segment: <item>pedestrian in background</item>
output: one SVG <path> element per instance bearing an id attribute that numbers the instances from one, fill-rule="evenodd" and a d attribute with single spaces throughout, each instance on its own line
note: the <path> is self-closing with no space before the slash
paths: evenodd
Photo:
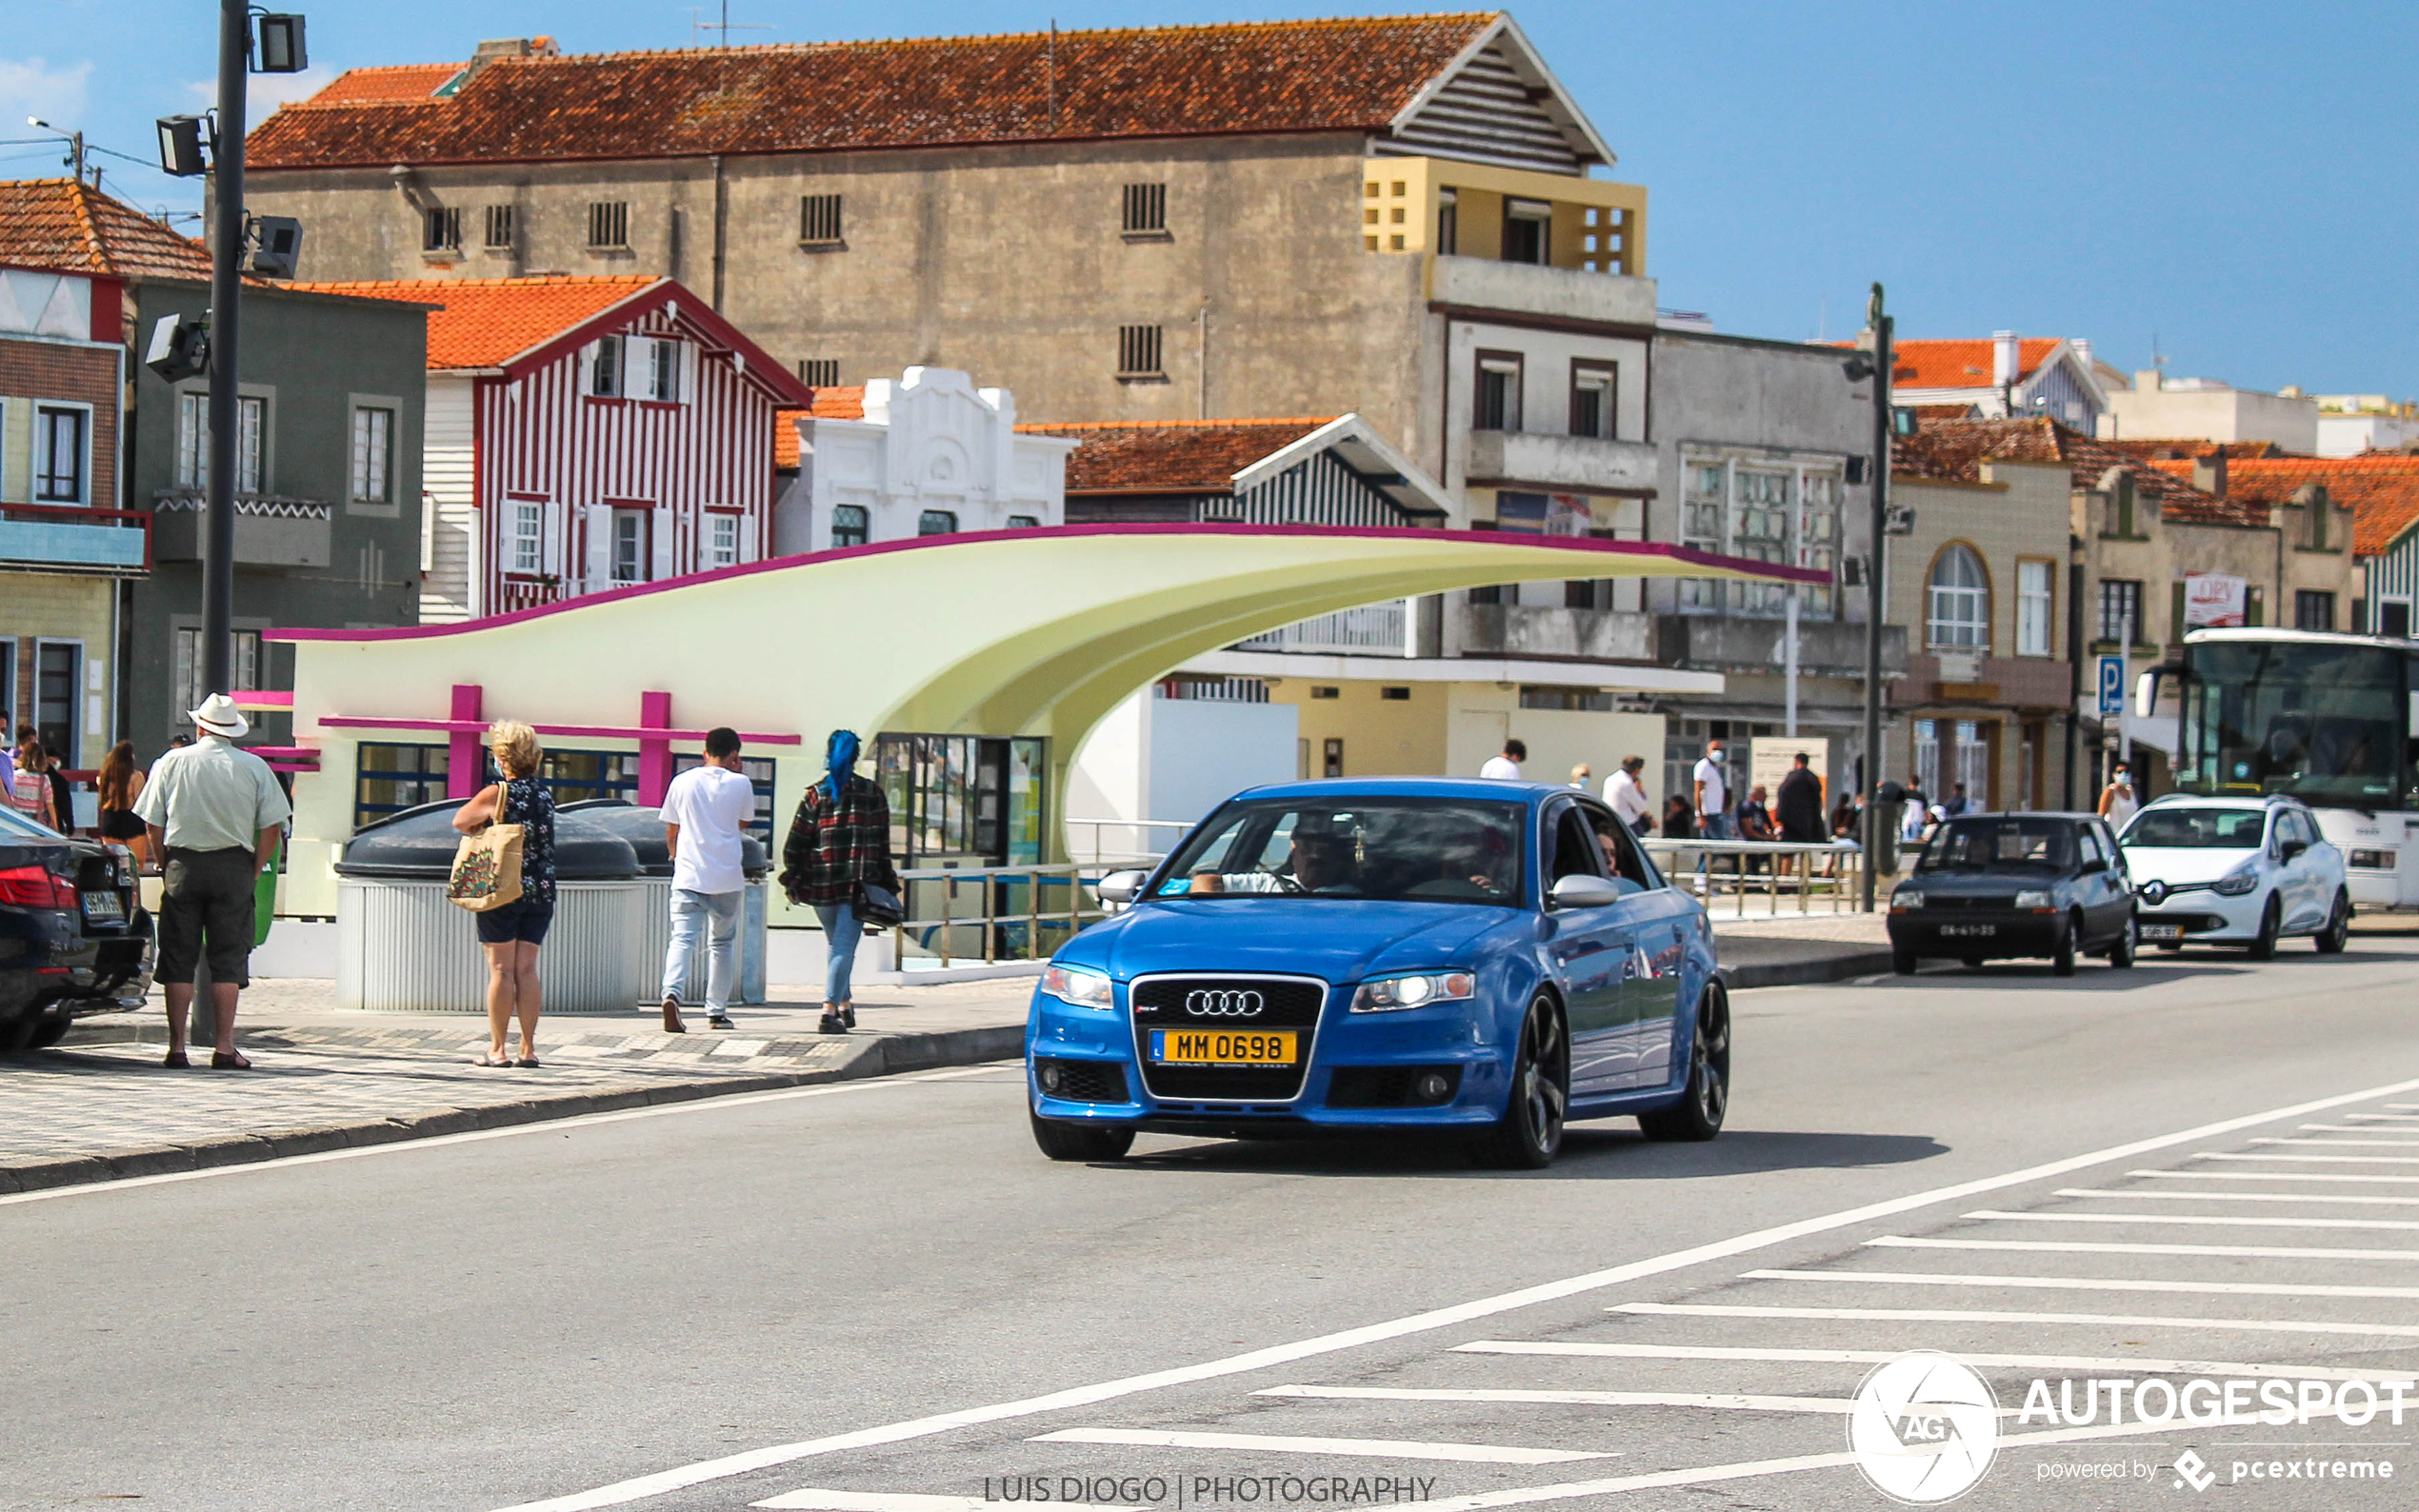
<path id="1" fill-rule="evenodd" d="M 1774 809 L 1782 839 L 1802 844 L 1819 844 L 1826 839 L 1822 782 L 1811 770 L 1809 754 L 1800 751 L 1793 756 L 1791 771 L 1782 780 Z"/>
<path id="2" fill-rule="evenodd" d="M 15 762 L 13 752 L 13 742 L 10 740 L 10 721 L 5 710 L 0 710 L 0 803 L 14 807 L 14 790 Z"/>
<path id="3" fill-rule="evenodd" d="M 1591 767 L 1584 762 L 1572 766 L 1569 786 L 1585 791 L 1589 787 L 1592 778 Z"/>
<path id="4" fill-rule="evenodd" d="M 1695 838 L 1695 816 L 1689 800 L 1675 794 L 1669 799 L 1663 817 L 1662 838 L 1684 840 Z"/>
<path id="5" fill-rule="evenodd" d="M 533 730 L 524 723 L 502 720 L 488 732 L 489 749 L 502 780 L 485 786 L 456 812 L 452 826 L 467 835 L 491 823 L 523 826 L 521 895 L 514 901 L 474 915 L 478 939 L 489 964 L 488 1011 L 491 1043 L 481 1065 L 538 1068 L 534 1033 L 543 1005 L 538 955 L 553 918 L 556 898 L 554 802 L 550 791 L 536 776 L 544 754 Z M 516 1016 L 520 1026 L 519 1059 L 508 1056 L 508 1026 Z"/>
<path id="6" fill-rule="evenodd" d="M 250 1069 L 250 1062 L 236 1050 L 234 1031 L 240 989 L 249 985 L 249 962 L 256 926 L 256 885 L 261 869 L 274 861 L 290 806 L 267 762 L 232 744 L 249 731 L 249 724 L 226 694 L 214 693 L 190 714 L 202 739 L 161 757 L 135 804 L 152 850 L 162 858 L 164 884 L 159 916 L 156 980 L 164 988 L 170 1044 L 163 1065 L 188 1066 L 188 1022 L 199 964 L 209 962 L 215 1032 L 211 1066 L 216 1069 Z"/>
<path id="7" fill-rule="evenodd" d="M 1653 827 L 1650 804 L 1640 780 L 1645 765 L 1645 758 L 1633 754 L 1624 758 L 1615 773 L 1606 782 L 1605 800 L 1619 819 L 1640 836 L 1649 834 Z"/>
<path id="8" fill-rule="evenodd" d="M 856 905 L 860 885 L 870 884 L 897 892 L 900 886 L 889 851 L 890 811 L 880 786 L 854 771 L 861 745 L 854 731 L 833 730 L 827 745 L 827 775 L 804 794 L 785 842 L 780 882 L 790 902 L 813 908 L 828 939 L 827 984 L 819 1032 L 845 1033 L 855 1026 L 850 980 L 855 952 L 862 935 Z"/>
<path id="9" fill-rule="evenodd" d="M 745 895 L 742 835 L 755 809 L 754 788 L 744 773 L 739 735 L 728 726 L 708 731 L 704 745 L 705 764 L 679 774 L 669 786 L 660 811 L 673 865 L 670 904 L 671 935 L 663 970 L 663 1026 L 666 1033 L 684 1033 L 679 988 L 689 981 L 701 931 L 708 933 L 705 1000 L 710 1028 L 735 1028 L 728 1011 L 736 965 L 738 926 Z"/>
<path id="10" fill-rule="evenodd" d="M 2111 830 L 2120 834 L 2141 805 L 2133 787 L 2129 768 L 2121 761 L 2112 769 L 2109 781 L 2100 797 L 2097 811 Z"/>
<path id="11" fill-rule="evenodd" d="M 151 866 L 146 826 L 133 810 L 147 780 L 136 763 L 134 747 L 130 741 L 120 741 L 112 747 L 100 766 L 96 779 L 99 837 L 128 846 L 144 870 Z"/>
<path id="12" fill-rule="evenodd" d="M 55 829 L 60 829 L 51 787 L 45 767 L 43 748 L 38 741 L 30 736 L 17 746 L 13 762 L 10 799 L 16 810 L 29 819 Z"/>
<path id="13" fill-rule="evenodd" d="M 1524 743 L 1516 739 L 1507 739 L 1500 754 L 1484 763 L 1479 773 L 1480 779 L 1514 781 L 1522 780 L 1521 764 L 1527 760 L 1528 752 Z"/>
<path id="14" fill-rule="evenodd" d="M 1732 839 L 1727 806 L 1727 777 L 1724 766 L 1723 742 L 1719 736 L 1708 741 L 1704 755 L 1692 769 L 1693 806 L 1701 834 L 1708 839 Z"/>
<path id="15" fill-rule="evenodd" d="M 62 752 L 45 747 L 42 753 L 42 764 L 45 776 L 50 786 L 54 816 L 53 825 L 64 836 L 76 834 L 72 784 L 66 774 Z"/>
<path id="16" fill-rule="evenodd" d="M 1966 814 L 1970 807 L 1965 783 L 1953 783 L 1949 797 L 1941 806 L 1948 817 L 1957 817 Z"/>

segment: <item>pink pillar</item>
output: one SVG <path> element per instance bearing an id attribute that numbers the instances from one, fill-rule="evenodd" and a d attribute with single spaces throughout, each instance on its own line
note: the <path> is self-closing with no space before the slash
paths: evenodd
<path id="1" fill-rule="evenodd" d="M 477 794 L 484 784 L 483 742 L 480 732 L 456 730 L 449 736 L 448 797 L 466 800 Z M 483 686 L 479 685 L 453 685 L 451 690 L 449 718 L 453 721 L 476 721 L 482 719 Z"/>
<path id="2" fill-rule="evenodd" d="M 661 806 L 672 773 L 671 737 L 668 733 L 661 737 L 642 737 L 640 744 L 639 776 L 635 803 L 643 806 Z M 639 725 L 645 729 L 670 729 L 671 695 L 667 691 L 642 691 Z"/>

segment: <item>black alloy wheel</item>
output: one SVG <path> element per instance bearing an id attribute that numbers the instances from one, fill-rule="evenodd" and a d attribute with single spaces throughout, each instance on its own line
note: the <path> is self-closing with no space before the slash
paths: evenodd
<path id="1" fill-rule="evenodd" d="M 1719 983 L 1710 984 L 1699 1006 L 1689 1078 L 1682 1101 L 1674 1106 L 1639 1115 L 1640 1129 L 1649 1140 L 1667 1142 L 1705 1142 L 1718 1136 L 1726 1115 L 1730 1073 L 1730 1021 L 1725 990 Z"/>
<path id="2" fill-rule="evenodd" d="M 2328 925 L 2314 938 L 2313 942 L 2318 952 L 2324 954 L 2341 953 L 2347 948 L 2352 909 L 2347 893 L 2339 889 L 2334 901 Z"/>
<path id="3" fill-rule="evenodd" d="M 1135 1137 L 1133 1129 L 1103 1126 L 1098 1127 L 1064 1121 L 1045 1119 L 1029 1111 L 1034 1141 L 1043 1153 L 1053 1162 L 1114 1162 L 1128 1154 Z"/>
<path id="4" fill-rule="evenodd" d="M 1920 959 L 1911 951 L 1897 950 L 1892 953 L 1892 965 L 1894 975 L 1910 975 L 1916 973 Z"/>
<path id="5" fill-rule="evenodd" d="M 2052 949 L 2052 965 L 2054 974 L 2063 977 L 2075 975 L 2078 939 L 2083 927 L 2079 915 L 2062 923 Z"/>
<path id="6" fill-rule="evenodd" d="M 1569 1045 L 1558 1005 L 1550 995 L 1542 992 L 1533 999 L 1524 1018 L 1505 1111 L 1478 1152 L 1483 1164 L 1509 1169 L 1541 1169 L 1550 1164 L 1561 1145 L 1568 1104 Z"/>
<path id="7" fill-rule="evenodd" d="M 2129 910 L 2120 936 L 2109 952 L 2108 962 L 2113 968 L 2126 969 L 2134 965 L 2138 953 L 2138 918 Z"/>
<path id="8" fill-rule="evenodd" d="M 2263 912 L 2258 934 L 2249 947 L 2249 958 L 2256 961 L 2273 960 L 2282 926 L 2281 901 L 2272 892 Z"/>

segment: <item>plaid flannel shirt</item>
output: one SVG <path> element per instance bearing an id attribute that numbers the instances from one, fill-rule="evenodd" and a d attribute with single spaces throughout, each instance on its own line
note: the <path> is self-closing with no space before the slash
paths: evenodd
<path id="1" fill-rule="evenodd" d="M 896 891 L 900 885 L 890 856 L 890 813 L 882 788 L 869 778 L 852 774 L 835 805 L 819 783 L 808 790 L 798 808 L 785 843 L 780 884 L 790 901 L 807 905 L 830 905 L 853 903 L 856 884 L 867 881 Z"/>

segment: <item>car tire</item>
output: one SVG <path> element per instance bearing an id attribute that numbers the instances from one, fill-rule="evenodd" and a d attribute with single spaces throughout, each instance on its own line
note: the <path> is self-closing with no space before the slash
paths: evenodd
<path id="1" fill-rule="evenodd" d="M 0 1056 L 16 1056 L 30 1047 L 45 1017 L 38 1009 L 29 1009 L 16 1018 L 0 1025 Z"/>
<path id="2" fill-rule="evenodd" d="M 2133 966 L 2138 955 L 2138 919 L 2129 911 L 2121 935 L 2109 952 L 2108 959 L 2111 968 L 2128 969 Z"/>
<path id="3" fill-rule="evenodd" d="M 2154 947 L 2164 953 L 2173 954 L 2181 952 L 2183 945 L 2181 942 L 2157 942 Z"/>
<path id="4" fill-rule="evenodd" d="M 1094 1163 L 1118 1161 L 1128 1153 L 1136 1135 L 1132 1129 L 1084 1124 L 1044 1118 L 1029 1112 L 1035 1143 L 1040 1149 L 1051 1161 Z"/>
<path id="5" fill-rule="evenodd" d="M 2328 924 L 2314 938 L 2313 942 L 2318 952 L 2325 954 L 2342 953 L 2348 946 L 2351 906 L 2347 893 L 2338 890 Z"/>
<path id="6" fill-rule="evenodd" d="M 1910 975 L 1916 972 L 1919 963 L 1918 957 L 1911 951 L 1894 951 L 1892 955 L 1892 968 L 1895 975 Z"/>
<path id="7" fill-rule="evenodd" d="M 2054 944 L 2051 957 L 2054 975 L 2064 977 L 2075 975 L 2080 921 L 2071 920 L 2062 925 Z"/>
<path id="8" fill-rule="evenodd" d="M 1713 1140 L 1724 1126 L 1729 1084 L 1730 1020 L 1726 994 L 1718 983 L 1709 985 L 1699 1006 L 1689 1071 L 1681 1101 L 1672 1106 L 1637 1116 L 1645 1138 L 1660 1142 L 1702 1142 Z"/>
<path id="9" fill-rule="evenodd" d="M 2273 959 L 2282 926 L 2281 902 L 2272 892 L 2263 912 L 2258 934 L 2249 946 L 2249 957 L 2255 961 L 2266 961 Z"/>
<path id="10" fill-rule="evenodd" d="M 1481 1164 L 1503 1169 L 1541 1169 L 1550 1164 L 1561 1145 L 1569 1099 L 1569 1045 L 1560 1008 L 1550 994 L 1540 993 L 1532 1000 L 1523 1019 L 1504 1112 L 1477 1152 Z"/>
<path id="11" fill-rule="evenodd" d="M 68 1015 L 61 1013 L 43 1016 L 37 1020 L 27 1047 L 30 1049 L 44 1049 L 57 1044 L 66 1037 L 74 1021 Z"/>

